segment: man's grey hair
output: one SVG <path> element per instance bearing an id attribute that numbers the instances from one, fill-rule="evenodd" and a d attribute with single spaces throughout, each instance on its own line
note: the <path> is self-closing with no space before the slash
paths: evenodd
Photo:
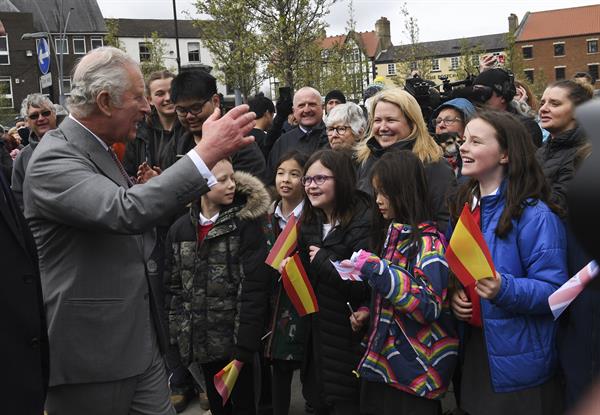
<path id="1" fill-rule="evenodd" d="M 29 107 L 41 108 L 46 108 L 54 112 L 55 112 L 54 104 L 52 102 L 49 98 L 39 93 L 33 93 L 28 95 L 23 100 L 21 106 L 20 115 L 25 119 L 27 118 Z"/>
<path id="2" fill-rule="evenodd" d="M 335 125 L 349 125 L 357 141 L 362 139 L 365 133 L 367 123 L 362 109 L 355 103 L 350 102 L 343 104 L 339 104 L 332 108 L 327 116 L 325 122 L 327 128 Z"/>
<path id="3" fill-rule="evenodd" d="M 113 47 L 108 46 L 98 48 L 91 51 L 79 61 L 73 72 L 72 87 L 67 105 L 70 112 L 77 116 L 84 117 L 89 115 L 96 106 L 96 98 L 103 91 L 107 91 L 110 95 L 112 102 L 116 105 L 120 105 L 123 94 L 131 87 L 129 71 L 132 66 L 138 66 L 137 62 L 121 50 Z"/>

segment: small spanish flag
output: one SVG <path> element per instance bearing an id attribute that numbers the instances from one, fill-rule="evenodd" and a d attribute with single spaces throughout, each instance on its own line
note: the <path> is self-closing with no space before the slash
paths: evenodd
<path id="1" fill-rule="evenodd" d="M 462 284 L 466 287 L 483 278 L 495 276 L 495 269 L 489 250 L 481 232 L 470 211 L 468 204 L 465 204 L 455 228 L 446 251 L 446 258 L 451 270 L 458 278 Z"/>
<path id="2" fill-rule="evenodd" d="M 290 256 L 297 246 L 298 228 L 297 226 L 298 222 L 294 214 L 292 213 L 285 227 L 279 235 L 268 255 L 265 261 L 267 264 L 277 270 L 279 270 L 279 266 L 282 260 Z"/>
<path id="3" fill-rule="evenodd" d="M 229 398 L 237 380 L 239 373 L 243 366 L 243 362 L 237 360 L 233 360 L 228 364 L 214 376 L 214 382 L 215 388 L 222 398 L 224 406 Z"/>
<path id="4" fill-rule="evenodd" d="M 319 311 L 315 294 L 299 257 L 297 253 L 292 256 L 290 261 L 286 265 L 282 274 L 282 279 L 285 290 L 292 303 L 300 316 L 302 316 Z"/>

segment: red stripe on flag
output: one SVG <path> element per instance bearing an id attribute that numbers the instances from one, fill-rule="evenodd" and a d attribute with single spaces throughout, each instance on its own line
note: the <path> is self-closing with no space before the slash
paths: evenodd
<path id="1" fill-rule="evenodd" d="M 292 213 L 285 227 L 282 231 L 277 238 L 268 255 L 265 261 L 268 265 L 278 268 L 280 264 L 275 264 L 276 259 L 279 255 L 288 238 L 292 232 L 296 231 L 296 239 L 297 237 L 297 225 L 298 221 L 294 214 Z M 293 243 L 285 253 L 282 258 L 285 258 L 291 255 L 292 252 L 296 249 L 297 243 L 295 240 Z"/>
<path id="2" fill-rule="evenodd" d="M 282 279 L 285 290 L 292 303 L 300 316 L 303 316 L 318 311 L 318 306 L 316 301 L 316 297 L 298 254 L 295 254 L 282 272 Z M 305 303 L 301 298 L 299 288 L 305 288 L 309 295 L 309 299 Z M 303 285 L 298 287 L 291 281 L 290 274 L 301 277 L 299 282 L 296 278 L 296 284 L 300 284 Z"/>
<path id="3" fill-rule="evenodd" d="M 493 275 L 495 275 L 495 270 L 491 255 L 482 233 L 479 226 L 475 221 L 472 215 L 468 204 L 465 204 L 460 216 L 459 219 L 477 243 L 479 247 L 483 253 L 493 272 Z"/>

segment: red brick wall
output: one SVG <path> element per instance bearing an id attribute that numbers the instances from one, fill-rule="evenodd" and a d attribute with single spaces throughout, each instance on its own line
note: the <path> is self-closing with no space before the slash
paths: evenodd
<path id="1" fill-rule="evenodd" d="M 588 64 L 600 64 L 600 52 L 589 54 L 587 52 L 587 39 L 597 39 L 600 50 L 600 33 L 590 35 L 529 41 L 521 41 L 515 42 L 520 51 L 523 46 L 533 45 L 533 59 L 523 59 L 523 69 L 534 69 L 534 77 L 539 77 L 542 71 L 548 83 L 555 82 L 555 66 L 565 66 L 565 78 L 569 79 L 577 72 L 588 72 Z M 554 42 L 564 42 L 565 46 L 565 55 L 561 57 L 554 57 Z M 600 80 L 596 80 L 595 84 L 595 88 L 600 88 Z"/>

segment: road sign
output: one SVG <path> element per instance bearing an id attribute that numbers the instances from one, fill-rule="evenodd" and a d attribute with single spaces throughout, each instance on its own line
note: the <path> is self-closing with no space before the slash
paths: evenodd
<path id="1" fill-rule="evenodd" d="M 50 72 L 47 72 L 49 73 L 40 76 L 40 85 L 42 89 L 45 88 L 52 86 L 52 77 Z"/>
<path id="2" fill-rule="evenodd" d="M 37 43 L 37 47 L 38 65 L 40 70 L 43 75 L 47 74 L 50 68 L 50 48 L 46 39 L 44 38 L 40 38 Z"/>

